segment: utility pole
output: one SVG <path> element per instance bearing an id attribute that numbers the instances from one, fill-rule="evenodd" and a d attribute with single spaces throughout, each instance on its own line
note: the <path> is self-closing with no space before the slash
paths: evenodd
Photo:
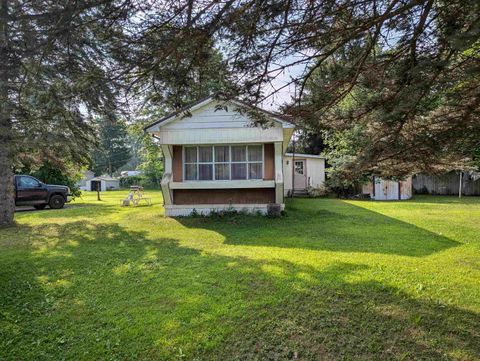
<path id="1" fill-rule="evenodd" d="M 292 154 L 292 185 L 291 198 L 295 197 L 294 196 L 294 190 L 295 172 L 295 139 L 293 135 L 292 140 L 292 145 L 293 149 Z"/>
<path id="2" fill-rule="evenodd" d="M 463 171 L 460 171 L 459 182 L 459 198 L 463 197 L 462 196 L 462 191 L 463 175 Z"/>
<path id="3" fill-rule="evenodd" d="M 97 188 L 96 186 L 97 194 L 97 200 L 100 201 L 101 201 L 100 193 L 101 181 L 97 181 Z"/>

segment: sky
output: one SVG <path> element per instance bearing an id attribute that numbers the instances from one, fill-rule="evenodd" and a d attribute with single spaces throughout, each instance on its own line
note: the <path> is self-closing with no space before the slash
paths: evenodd
<path id="1" fill-rule="evenodd" d="M 294 84 L 290 84 L 284 88 L 283 87 L 289 83 L 292 79 L 300 77 L 305 71 L 307 64 L 297 64 L 287 68 L 281 72 L 279 72 L 275 79 L 272 80 L 272 84 L 264 87 L 264 91 L 265 95 L 273 94 L 261 103 L 261 107 L 267 110 L 273 111 L 277 111 L 281 105 L 291 102 L 295 94 L 296 87 Z M 278 67 L 279 65 L 283 66 L 298 61 L 300 56 L 292 56 L 285 57 L 283 61 L 272 66 L 272 68 Z"/>

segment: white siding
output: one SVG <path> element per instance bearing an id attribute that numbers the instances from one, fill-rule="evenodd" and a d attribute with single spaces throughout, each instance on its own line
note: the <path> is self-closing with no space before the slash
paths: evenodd
<path id="1" fill-rule="evenodd" d="M 119 180 L 102 180 L 104 179 L 100 180 L 100 191 L 104 192 L 108 190 L 109 189 L 120 189 L 119 182 Z M 90 192 L 91 188 L 91 181 L 97 181 L 97 179 L 91 179 L 86 182 L 85 190 Z"/>
<path id="2" fill-rule="evenodd" d="M 182 129 L 230 128 L 239 128 L 252 126 L 252 123 L 247 116 L 238 112 L 236 106 L 228 106 L 227 110 L 223 109 L 216 109 L 217 103 L 212 103 L 192 112 L 191 116 L 187 116 L 173 121 L 170 123 L 163 126 L 161 130 Z"/>
<path id="3" fill-rule="evenodd" d="M 325 159 L 306 158 L 307 164 L 307 181 L 309 186 L 314 188 L 318 188 L 324 185 L 325 179 Z"/>
<path id="4" fill-rule="evenodd" d="M 300 154 L 294 158 L 297 159 L 302 159 L 306 161 L 306 170 L 307 182 L 310 186 L 314 188 L 318 188 L 324 185 L 325 179 L 325 159 L 321 158 L 316 158 L 304 157 Z M 284 184 L 284 194 L 287 195 L 292 188 L 292 156 L 285 155 L 283 162 Z"/>
<path id="5" fill-rule="evenodd" d="M 152 127 L 152 131 L 160 138 L 160 144 L 217 144 L 240 143 L 269 142 L 284 141 L 284 133 L 282 124 L 278 122 L 271 122 L 268 127 L 263 128 L 258 126 L 254 126 L 251 120 L 244 114 L 238 113 L 238 107 L 231 105 L 224 109 L 216 109 L 216 102 L 211 102 L 191 112 L 191 116 L 182 116 L 165 121 L 165 123 Z M 161 125 L 161 129 L 157 127 Z"/>
<path id="6" fill-rule="evenodd" d="M 116 190 L 120 189 L 119 182 L 119 180 L 105 180 L 107 181 L 102 181 L 102 189 L 103 187 L 103 183 L 105 183 L 105 189 L 107 190 L 112 189 L 116 189 Z"/>
<path id="7" fill-rule="evenodd" d="M 245 128 L 228 128 L 206 129 L 201 129 L 167 130 L 162 128 L 160 135 L 160 144 L 221 144 L 244 143 L 261 143 L 283 141 L 283 130 L 279 127 L 263 129 L 256 127 L 247 127 Z"/>

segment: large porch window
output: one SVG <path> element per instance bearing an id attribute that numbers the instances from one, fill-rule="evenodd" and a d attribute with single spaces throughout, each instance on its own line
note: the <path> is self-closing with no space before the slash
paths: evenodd
<path id="1" fill-rule="evenodd" d="M 204 146 L 185 146 L 183 159 L 184 169 L 184 179 L 188 181 L 191 180 L 238 180 L 259 179 L 263 179 L 263 165 L 264 161 L 263 154 L 263 144 L 257 145 L 234 145 Z"/>

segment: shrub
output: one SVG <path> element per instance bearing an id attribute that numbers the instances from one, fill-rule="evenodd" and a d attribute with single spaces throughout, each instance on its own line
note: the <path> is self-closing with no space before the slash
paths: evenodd
<path id="1" fill-rule="evenodd" d="M 134 176 L 122 177 L 120 179 L 120 186 L 123 188 L 128 188 L 131 186 L 141 186 L 147 189 L 158 189 L 159 185 L 150 178 L 145 176 L 146 175 L 136 175 L 138 176 Z"/>
<path id="2" fill-rule="evenodd" d="M 282 212 L 281 205 L 279 204 L 274 203 L 270 203 L 267 207 L 267 213 L 268 217 L 280 217 Z"/>
<path id="3" fill-rule="evenodd" d="M 329 189 L 328 188 L 324 186 L 319 186 L 321 187 L 309 187 L 307 190 L 308 196 L 311 197 L 315 198 L 318 197 L 324 197 L 328 195 L 329 191 Z"/>
<path id="4" fill-rule="evenodd" d="M 428 188 L 424 185 L 422 188 L 418 189 L 414 189 L 416 195 L 417 194 L 421 195 L 425 195 L 429 194 Z"/>

